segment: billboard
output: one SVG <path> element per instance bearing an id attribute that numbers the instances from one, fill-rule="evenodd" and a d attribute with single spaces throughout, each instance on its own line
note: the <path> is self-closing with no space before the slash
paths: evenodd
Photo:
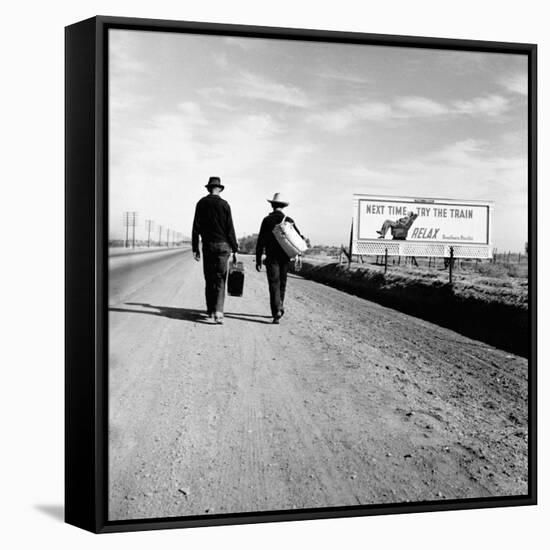
<path id="1" fill-rule="evenodd" d="M 414 248 L 416 255 L 433 256 L 448 256 L 452 245 L 454 254 L 463 257 L 490 257 L 491 239 L 492 205 L 490 201 L 475 201 L 448 199 L 378 196 L 372 195 L 354 194 L 353 243 L 354 253 L 378 254 L 390 246 L 390 254 L 406 254 Z M 370 246 L 360 245 L 367 242 Z"/>

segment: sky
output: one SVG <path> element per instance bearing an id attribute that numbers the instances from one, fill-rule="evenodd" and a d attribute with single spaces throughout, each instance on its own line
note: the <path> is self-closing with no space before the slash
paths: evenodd
<path id="1" fill-rule="evenodd" d="M 226 187 L 222 195 L 231 205 L 237 237 L 256 233 L 270 208 L 266 200 L 276 192 L 285 193 L 290 203 L 287 212 L 313 244 L 339 245 L 349 240 L 353 193 L 494 201 L 493 245 L 500 250 L 522 251 L 527 238 L 527 57 L 520 55 L 358 45 L 122 30 L 109 30 L 109 218 L 111 239 L 123 237 L 123 211 L 138 211 L 137 238 L 146 237 L 145 219 L 190 236 L 195 203 L 203 196 L 209 176 L 219 176 Z"/>

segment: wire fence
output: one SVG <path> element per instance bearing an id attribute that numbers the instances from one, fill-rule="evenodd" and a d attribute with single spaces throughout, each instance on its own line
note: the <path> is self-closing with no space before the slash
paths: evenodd
<path id="1" fill-rule="evenodd" d="M 394 256 L 390 257 L 383 255 L 374 256 L 366 255 L 349 255 L 348 251 L 343 245 L 338 255 L 333 255 L 333 258 L 338 259 L 339 263 L 346 263 L 350 266 L 381 266 L 385 274 L 389 270 L 402 269 L 427 271 L 431 270 L 438 271 L 445 270 L 449 272 L 449 281 L 452 282 L 453 276 L 453 271 L 466 273 L 472 272 L 482 277 L 495 278 L 503 278 L 507 277 L 518 278 L 527 278 L 529 259 L 528 254 L 519 252 L 493 250 L 493 257 L 489 259 L 473 259 L 432 257 L 432 258 L 408 256 Z"/>

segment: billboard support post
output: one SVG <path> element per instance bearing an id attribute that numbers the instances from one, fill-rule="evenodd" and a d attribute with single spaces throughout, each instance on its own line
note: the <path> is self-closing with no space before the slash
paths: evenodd
<path id="1" fill-rule="evenodd" d="M 453 274 L 454 254 L 454 247 L 450 247 L 449 267 L 449 284 L 451 284 L 452 286 L 453 280 Z"/>
<path id="2" fill-rule="evenodd" d="M 388 250 L 386 246 L 385 250 L 384 263 L 384 271 L 385 275 L 387 273 L 388 259 Z"/>
<path id="3" fill-rule="evenodd" d="M 352 257 L 353 236 L 353 220 L 352 220 L 350 233 L 349 248 L 348 264 L 348 268 L 351 267 Z"/>

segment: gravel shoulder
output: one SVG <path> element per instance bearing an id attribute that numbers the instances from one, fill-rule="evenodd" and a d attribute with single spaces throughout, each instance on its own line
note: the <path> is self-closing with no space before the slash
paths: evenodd
<path id="1" fill-rule="evenodd" d="M 168 257 L 113 271 L 111 276 L 109 406 L 109 519 L 113 520 L 357 505 L 527 494 L 527 360 L 422 320 L 296 276 L 290 277 L 285 316 L 279 326 L 271 325 L 265 272 L 256 273 L 250 257 L 243 257 L 246 268 L 245 296 L 239 298 L 227 297 L 225 325 L 213 325 L 204 319 L 202 266 L 194 262 L 189 252 L 177 251 Z"/>

